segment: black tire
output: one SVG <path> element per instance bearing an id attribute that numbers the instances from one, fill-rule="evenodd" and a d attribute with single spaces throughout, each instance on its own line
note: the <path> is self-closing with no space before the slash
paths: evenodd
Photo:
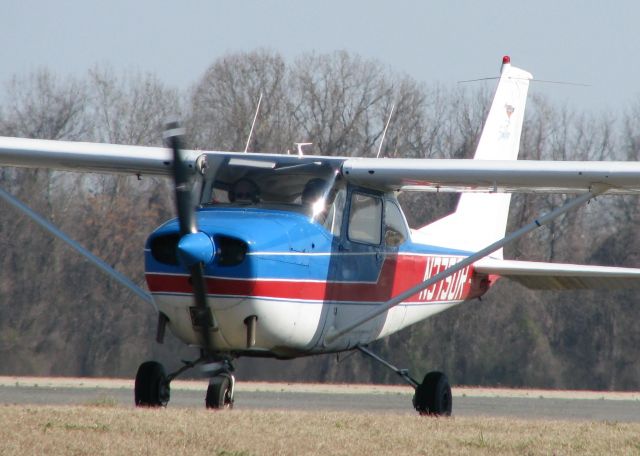
<path id="1" fill-rule="evenodd" d="M 232 409 L 234 400 L 232 395 L 231 380 L 228 375 L 220 375 L 211 379 L 206 393 L 205 404 L 207 409 Z"/>
<path id="2" fill-rule="evenodd" d="M 170 388 L 164 368 L 159 362 L 152 361 L 141 364 L 136 374 L 134 394 L 135 405 L 143 407 L 157 407 L 166 406 L 170 398 Z"/>
<path id="3" fill-rule="evenodd" d="M 423 382 L 416 389 L 413 401 L 414 407 L 421 415 L 440 416 L 450 416 L 452 411 L 452 400 L 451 389 L 446 375 L 441 372 L 430 372 L 424 378 Z"/>

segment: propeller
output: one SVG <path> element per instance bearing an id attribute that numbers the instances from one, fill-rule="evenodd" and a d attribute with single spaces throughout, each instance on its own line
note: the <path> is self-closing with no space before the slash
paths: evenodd
<path id="1" fill-rule="evenodd" d="M 177 122 L 172 122 L 167 125 L 164 136 L 166 142 L 173 152 L 173 173 L 180 237 L 177 247 L 178 258 L 189 270 L 195 306 L 190 308 L 191 316 L 194 326 L 200 328 L 203 342 L 203 356 L 206 356 L 211 346 L 211 330 L 217 330 L 217 324 L 207 302 L 207 290 L 204 275 L 204 268 L 205 264 L 211 263 L 215 257 L 216 247 L 212 239 L 206 234 L 199 231 L 195 210 L 193 186 L 189 180 L 193 172 L 184 159 L 182 151 L 183 147 L 184 130 Z"/>

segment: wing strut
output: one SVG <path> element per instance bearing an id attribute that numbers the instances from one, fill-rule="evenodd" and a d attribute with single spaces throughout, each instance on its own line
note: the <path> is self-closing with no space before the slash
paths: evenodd
<path id="1" fill-rule="evenodd" d="M 599 194 L 604 192 L 607 188 L 601 188 L 597 190 L 592 188 L 589 192 L 579 196 L 569 201 L 562 206 L 548 213 L 541 216 L 525 226 L 462 260 L 449 268 L 396 296 L 343 328 L 333 328 L 329 330 L 324 340 L 325 347 L 330 345 L 340 337 L 350 332 L 356 328 L 382 314 L 415 294 L 444 279 L 460 270 L 534 230 L 545 225 L 566 212 L 587 202 Z"/>
<path id="2" fill-rule="evenodd" d="M 66 243 L 75 250 L 82 255 L 102 271 L 132 291 L 139 297 L 153 306 L 156 311 L 159 311 L 150 294 L 121 273 L 117 271 L 101 259 L 93 254 L 67 235 L 57 227 L 27 206 L 18 199 L 1 188 L 0 189 L 0 197 L 12 206 L 29 217 L 47 231 Z"/>

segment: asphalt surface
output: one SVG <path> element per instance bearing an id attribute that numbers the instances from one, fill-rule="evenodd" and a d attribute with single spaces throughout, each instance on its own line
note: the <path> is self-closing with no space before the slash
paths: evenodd
<path id="1" fill-rule="evenodd" d="M 595 394 L 586 398 L 544 397 L 535 393 L 526 397 L 506 397 L 511 395 L 507 394 L 500 396 L 493 394 L 478 393 L 471 389 L 454 390 L 453 416 L 485 416 L 543 419 L 623 422 L 640 422 L 640 402 L 638 395 L 607 398 L 606 393 L 602 395 Z M 369 391 L 361 387 L 352 392 L 348 386 L 339 388 L 337 393 L 325 388 L 297 388 L 293 385 L 273 385 L 265 388 L 246 384 L 237 388 L 235 398 L 235 409 L 270 409 L 320 411 L 337 411 L 396 414 L 413 414 L 411 389 L 398 388 L 373 390 Z M 43 405 L 74 405 L 115 404 L 133 407 L 133 392 L 129 384 L 94 386 L 89 382 L 73 385 L 57 385 L 15 381 L 11 382 L 0 382 L 0 404 Z M 173 388 L 169 407 L 204 407 L 205 383 L 193 383 L 185 387 Z"/>

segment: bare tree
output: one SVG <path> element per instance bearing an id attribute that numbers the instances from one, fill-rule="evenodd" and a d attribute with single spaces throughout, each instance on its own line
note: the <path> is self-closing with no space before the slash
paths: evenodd
<path id="1" fill-rule="evenodd" d="M 263 50 L 249 53 L 231 54 L 220 59 L 211 66 L 192 92 L 190 124 L 195 147 L 240 150 L 244 148 L 259 97 L 264 95 L 250 150 L 283 152 L 292 148 L 294 142 L 313 142 L 315 151 L 323 154 L 374 155 L 392 105 L 396 106 L 385 146 L 386 155 L 421 156 L 430 148 L 438 127 L 434 124 L 430 137 L 425 135 L 426 107 L 430 102 L 442 109 L 442 101 L 437 92 L 427 95 L 424 88 L 408 77 L 398 77 L 380 63 L 341 52 L 330 54 L 307 54 L 300 57 L 288 68 L 280 55 Z"/>
<path id="2" fill-rule="evenodd" d="M 0 218 L 0 237 L 13 245 L 24 245 L 23 254 L 14 249 L 0 260 L 0 267 L 6 276 L 0 289 L 0 302 L 6 303 L 18 296 L 24 299 L 21 315 L 13 317 L 13 306 L 0 307 L 1 330 L 0 349 L 5 372 L 25 373 L 30 372 L 87 375 L 117 371 L 130 372 L 138 362 L 137 356 L 131 356 L 123 344 L 134 344 L 152 350 L 153 315 L 127 291 L 116 286 L 65 245 L 38 228 L 31 221 L 7 208 L 3 208 L 4 217 Z M 101 257 L 135 280 L 142 281 L 141 253 L 147 231 L 171 215 L 170 192 L 160 182 L 138 181 L 134 178 L 68 173 L 45 170 L 1 170 L 0 183 Z M 61 82 L 45 69 L 23 77 L 14 77 L 8 85 L 0 123 L 1 134 L 28 137 L 79 140 L 95 139 L 116 141 L 160 143 L 161 135 L 159 119 L 164 116 L 160 95 L 151 77 L 123 82 L 95 72 L 89 82 L 70 79 Z M 102 83 L 100 97 L 96 94 L 98 82 Z M 114 122 L 104 122 L 107 113 Z M 83 347 L 77 352 L 71 347 Z"/>
<path id="3" fill-rule="evenodd" d="M 290 79 L 293 114 L 298 129 L 307 141 L 313 142 L 316 150 L 324 155 L 372 155 L 374 146 L 384 129 L 385 117 L 388 113 L 393 102 L 393 87 L 388 79 L 388 70 L 376 61 L 368 61 L 342 51 L 331 54 L 308 54 L 297 59 L 291 71 Z"/>
<path id="4" fill-rule="evenodd" d="M 70 78 L 61 82 L 46 69 L 41 69 L 23 78 L 13 77 L 6 87 L 7 94 L 5 103 L 0 114 L 0 123 L 2 130 L 2 134 L 14 136 L 47 139 L 59 139 L 76 140 L 85 138 L 90 126 L 86 123 L 85 112 L 87 105 L 87 96 L 85 84 Z"/>
<path id="5" fill-rule="evenodd" d="M 180 98 L 176 90 L 168 88 L 153 75 L 133 74 L 121 77 L 116 76 L 111 69 L 95 67 L 88 72 L 89 87 L 95 127 L 94 134 L 95 140 L 118 144 L 157 145 L 161 144 L 161 133 L 165 122 L 170 118 L 178 118 L 182 111 Z"/>
<path id="6" fill-rule="evenodd" d="M 263 98 L 258 119 L 249 150 L 278 152 L 283 150 L 289 143 L 291 136 L 291 124 L 285 88 L 286 66 L 282 57 L 276 53 L 263 50 L 247 53 L 231 54 L 218 59 L 206 72 L 192 90 L 191 101 L 191 112 L 188 123 L 191 141 L 196 148 L 240 151 L 244 150 L 258 102 L 261 94 Z"/>

